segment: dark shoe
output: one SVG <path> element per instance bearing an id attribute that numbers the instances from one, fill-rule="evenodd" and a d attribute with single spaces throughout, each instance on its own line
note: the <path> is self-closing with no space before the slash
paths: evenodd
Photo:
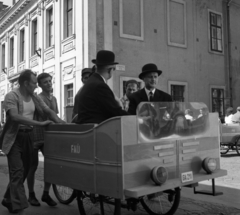
<path id="1" fill-rule="evenodd" d="M 45 194 L 43 195 L 41 200 L 44 202 L 45 202 L 50 206 L 55 206 L 58 204 L 49 196 L 51 195 L 46 194 L 48 195 Z"/>
<path id="2" fill-rule="evenodd" d="M 35 194 L 31 196 L 29 196 L 28 201 L 32 206 L 40 206 L 41 205 L 35 196 Z"/>
<path id="3" fill-rule="evenodd" d="M 9 204 L 4 198 L 2 201 L 2 205 L 8 209 L 9 213 L 16 214 L 19 212 L 17 210 L 15 211 L 12 210 L 12 206 L 10 202 Z"/>

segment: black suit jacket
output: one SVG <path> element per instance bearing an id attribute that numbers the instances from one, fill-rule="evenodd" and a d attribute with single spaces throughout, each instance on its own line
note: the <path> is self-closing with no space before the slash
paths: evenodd
<path id="1" fill-rule="evenodd" d="M 136 115 L 136 111 L 137 107 L 138 106 L 140 102 L 148 102 L 148 97 L 145 91 L 145 88 L 142 89 L 134 93 L 129 96 L 129 100 L 130 102 L 128 112 L 133 115 Z M 153 98 L 153 102 L 170 102 L 172 101 L 172 97 L 168 94 L 160 90 L 156 89 L 155 88 L 155 92 Z"/>
<path id="2" fill-rule="evenodd" d="M 112 91 L 109 86 L 105 83 L 103 79 L 98 73 L 94 73 L 88 80 L 82 88 L 78 97 L 78 118 L 76 123 L 80 124 L 87 123 L 94 123 L 98 124 L 112 117 L 119 116 L 128 115 L 128 113 L 121 108 L 115 99 L 114 95 Z"/>

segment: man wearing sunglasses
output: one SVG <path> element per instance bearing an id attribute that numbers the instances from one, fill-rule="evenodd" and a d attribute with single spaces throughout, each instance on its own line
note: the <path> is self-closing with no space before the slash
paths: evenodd
<path id="1" fill-rule="evenodd" d="M 115 98 L 114 94 L 110 88 L 107 84 L 107 80 L 109 80 L 112 76 L 112 74 L 115 70 L 115 65 L 119 63 L 114 62 L 115 60 L 115 56 L 113 52 L 104 50 L 102 50 L 97 53 L 97 58 L 91 61 L 96 65 L 97 69 L 96 72 L 88 79 L 87 83 L 83 86 L 78 98 L 79 100 L 78 113 L 78 117 L 76 123 L 80 124 L 87 123 L 94 123 L 98 124 L 108 119 L 117 116 L 129 115 L 126 111 L 124 111 L 119 103 Z"/>

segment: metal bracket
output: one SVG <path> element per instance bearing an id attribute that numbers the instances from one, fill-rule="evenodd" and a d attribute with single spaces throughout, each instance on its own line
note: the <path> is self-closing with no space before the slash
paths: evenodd
<path id="1" fill-rule="evenodd" d="M 193 189 L 194 190 L 194 194 L 202 194 L 216 196 L 224 194 L 221 192 L 216 192 L 215 187 L 215 179 L 212 179 L 212 191 L 204 190 L 197 191 L 195 186 Z"/>

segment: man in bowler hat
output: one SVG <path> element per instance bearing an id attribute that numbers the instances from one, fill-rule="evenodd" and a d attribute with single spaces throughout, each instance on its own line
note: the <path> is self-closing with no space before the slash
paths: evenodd
<path id="1" fill-rule="evenodd" d="M 158 83 L 158 77 L 162 74 L 162 70 L 158 70 L 157 65 L 150 63 L 148 64 L 147 64 L 142 67 L 142 71 L 139 76 L 139 78 L 143 80 L 145 84 L 144 88 L 130 95 L 129 98 L 130 102 L 128 112 L 133 115 L 135 115 L 137 107 L 140 102 L 146 102 L 150 101 L 155 102 L 170 102 L 172 101 L 172 97 L 168 94 L 162 91 L 157 89 L 156 87 Z"/>
<path id="2" fill-rule="evenodd" d="M 134 93 L 129 96 L 129 100 L 130 102 L 128 112 L 133 115 L 136 115 L 136 109 L 140 102 L 171 102 L 172 100 L 170 95 L 162 91 L 157 89 L 156 87 L 158 83 L 158 77 L 161 75 L 162 71 L 158 69 L 155 64 L 150 63 L 143 66 L 142 71 L 138 77 L 143 80 L 145 84 L 144 88 Z M 142 134 L 146 137 L 151 139 L 155 138 L 159 135 L 161 130 L 160 126 L 158 113 L 155 109 L 154 105 L 146 103 L 141 106 L 139 111 L 138 116 L 141 122 L 139 125 L 139 129 Z"/>
<path id="3" fill-rule="evenodd" d="M 98 124 L 108 119 L 117 116 L 129 115 L 126 111 L 122 110 L 122 108 L 116 100 L 114 94 L 110 88 L 107 84 L 107 80 L 109 80 L 112 76 L 113 71 L 114 73 L 116 63 L 115 60 L 115 56 L 113 52 L 105 50 L 102 50 L 97 53 L 96 59 L 91 61 L 96 65 L 96 72 L 90 77 L 86 83 L 82 88 L 78 98 L 79 100 L 78 113 L 78 117 L 76 123 L 80 124 L 87 123 L 94 123 Z"/>

